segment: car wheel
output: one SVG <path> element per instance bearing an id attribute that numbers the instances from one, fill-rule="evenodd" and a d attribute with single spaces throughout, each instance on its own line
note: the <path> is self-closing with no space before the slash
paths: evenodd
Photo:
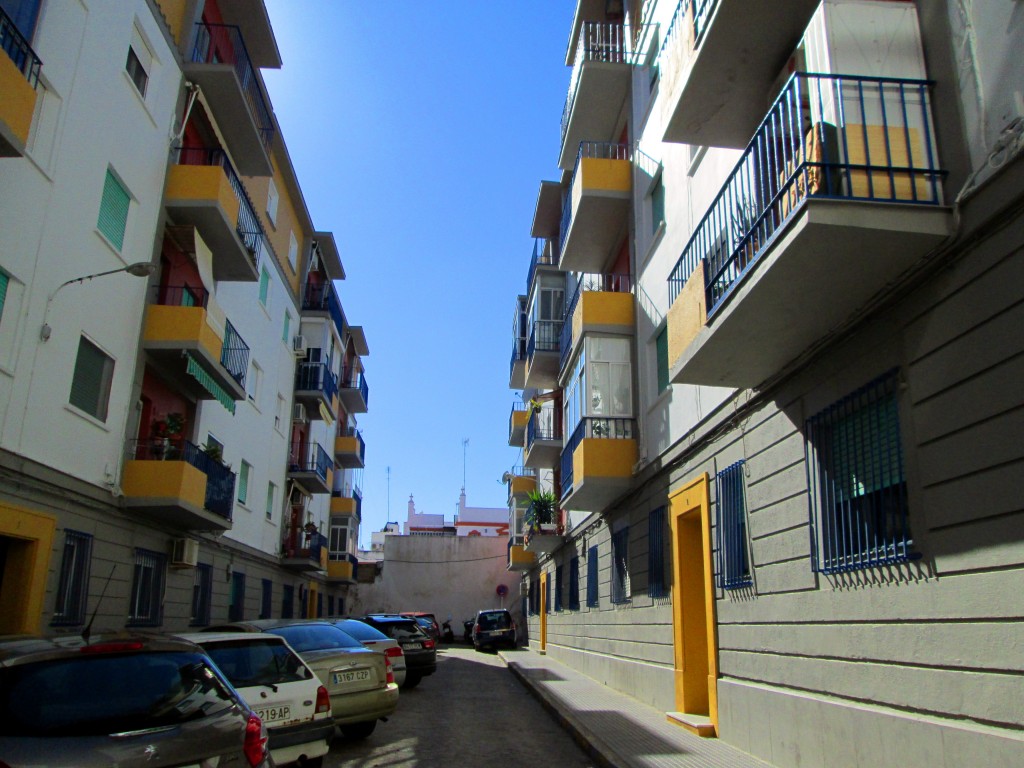
<path id="1" fill-rule="evenodd" d="M 402 687 L 404 689 L 410 689 L 416 687 L 420 682 L 422 678 L 418 675 L 409 675 L 408 672 L 405 681 Z"/>
<path id="2" fill-rule="evenodd" d="M 356 723 L 340 726 L 341 733 L 345 738 L 353 740 L 359 740 L 367 738 L 374 732 L 377 722 L 377 720 Z"/>

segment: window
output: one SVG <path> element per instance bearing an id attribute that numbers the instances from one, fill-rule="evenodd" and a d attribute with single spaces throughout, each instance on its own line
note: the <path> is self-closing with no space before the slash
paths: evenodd
<path id="1" fill-rule="evenodd" d="M 348 518 L 332 518 L 330 525 L 329 559 L 333 561 L 346 560 L 345 556 L 349 549 L 348 545 L 350 528 Z"/>
<path id="2" fill-rule="evenodd" d="M 656 338 L 657 380 L 658 392 L 662 392 L 671 385 L 669 374 L 668 334 L 666 325 L 658 334 Z"/>
<path id="3" fill-rule="evenodd" d="M 266 500 L 266 505 L 265 514 L 266 520 L 271 521 L 273 518 L 273 513 L 275 505 L 276 489 L 276 485 L 271 481 L 268 485 Z"/>
<path id="4" fill-rule="evenodd" d="M 631 437 L 631 423 L 612 420 L 632 418 L 632 382 L 629 339 L 593 336 L 585 338 L 582 352 L 576 360 L 565 389 L 563 405 L 564 434 L 571 435 L 583 419 L 597 420 L 593 425 L 593 437 L 626 438 Z"/>
<path id="5" fill-rule="evenodd" d="M 579 581 L 580 577 L 579 570 L 579 557 L 575 556 L 570 559 L 569 576 L 569 584 L 568 607 L 571 611 L 580 609 L 579 594 Z"/>
<path id="6" fill-rule="evenodd" d="M 562 599 L 563 589 L 563 565 L 557 565 L 555 572 L 555 588 L 554 611 L 563 611 Z"/>
<path id="7" fill-rule="evenodd" d="M 663 506 L 650 512 L 648 519 L 648 596 L 654 598 L 666 597 L 668 593 L 665 581 L 665 545 L 666 511 Z"/>
<path id="8" fill-rule="evenodd" d="M 293 272 L 296 271 L 297 267 L 298 243 L 293 232 L 289 232 L 289 238 L 288 261 Z"/>
<path id="9" fill-rule="evenodd" d="M 550 573 L 548 578 L 544 580 L 544 603 L 545 613 L 548 614 L 552 612 L 551 595 L 551 584 Z"/>
<path id="10" fill-rule="evenodd" d="M 192 599 L 190 626 L 205 626 L 209 625 L 211 618 L 212 588 L 212 565 L 200 563 L 195 568 Z"/>
<path id="11" fill-rule="evenodd" d="M 0 269 L 0 320 L 2 320 L 5 301 L 7 294 L 7 290 L 9 282 L 9 276 Z"/>
<path id="12" fill-rule="evenodd" d="M 307 596 L 305 588 L 301 585 L 299 587 L 298 596 L 299 618 L 307 618 Z"/>
<path id="13" fill-rule="evenodd" d="M 896 394 L 898 387 L 897 371 L 893 370 L 810 418 L 806 426 L 806 448 L 811 486 L 811 523 L 814 530 L 812 559 L 816 570 L 831 573 L 918 559 L 920 554 L 913 551 Z"/>
<path id="14" fill-rule="evenodd" d="M 247 396 L 249 401 L 258 407 L 263 374 L 262 368 L 256 361 L 251 359 L 250 361 L 249 372 L 246 378 Z"/>
<path id="15" fill-rule="evenodd" d="M 293 618 L 294 610 L 294 587 L 291 585 L 282 585 L 282 608 L 281 617 L 287 619 Z"/>
<path id="16" fill-rule="evenodd" d="M 234 570 L 231 575 L 231 585 L 228 610 L 228 617 L 230 621 L 241 621 L 244 617 L 245 591 L 245 574 Z"/>
<path id="17" fill-rule="evenodd" d="M 239 503 L 245 505 L 247 497 L 250 474 L 252 467 L 249 463 L 243 460 L 241 463 L 238 479 L 238 490 L 237 499 Z"/>
<path id="18" fill-rule="evenodd" d="M 279 196 L 276 186 L 273 179 L 268 179 L 268 191 L 266 211 L 268 218 L 272 225 L 276 226 L 276 220 L 278 208 Z"/>
<path id="19" fill-rule="evenodd" d="M 736 589 L 750 586 L 752 582 L 747 555 L 746 528 L 746 515 L 743 478 L 745 462 L 741 460 L 721 471 L 716 477 L 717 501 L 717 511 L 716 524 L 718 540 L 718 584 L 721 589 Z"/>
<path id="20" fill-rule="evenodd" d="M 586 603 L 588 607 L 597 607 L 599 602 L 598 585 L 598 550 L 597 546 L 590 546 L 587 557 L 587 590 Z"/>
<path id="21" fill-rule="evenodd" d="M 97 224 L 97 228 L 118 251 L 122 250 L 130 201 L 130 195 L 109 169 L 106 174 Z"/>
<path id="22" fill-rule="evenodd" d="M 664 222 L 665 218 L 665 192 L 660 173 L 659 175 L 653 182 L 650 194 L 651 201 L 652 223 L 652 233 L 655 233 Z"/>
<path id="23" fill-rule="evenodd" d="M 107 417 L 110 393 L 114 368 L 114 360 L 83 336 L 80 340 L 74 371 L 69 401 L 71 405 L 101 421 L 105 421 Z"/>
<path id="24" fill-rule="evenodd" d="M 284 419 L 286 400 L 279 392 L 277 398 L 274 421 L 274 426 L 279 432 L 283 432 L 284 423 Z"/>
<path id="25" fill-rule="evenodd" d="M 267 619 L 271 618 L 272 608 L 272 580 L 268 579 L 262 579 L 261 586 L 262 590 L 261 595 L 261 609 L 259 619 Z"/>
<path id="26" fill-rule="evenodd" d="M 615 532 L 612 537 L 612 602 L 617 604 L 630 601 L 630 583 L 628 565 L 629 526 L 626 526 Z"/>
<path id="27" fill-rule="evenodd" d="M 148 81 L 148 74 L 134 47 L 130 46 L 128 50 L 126 65 L 126 71 L 141 96 L 145 98 Z"/>
<path id="28" fill-rule="evenodd" d="M 282 341 L 288 345 L 290 342 L 290 327 L 292 319 L 289 311 L 286 310 L 284 314 Z"/>
<path id="29" fill-rule="evenodd" d="M 91 557 L 92 535 L 67 529 L 65 533 L 65 540 L 55 606 L 52 621 L 52 625 L 70 625 L 83 624 L 85 620 Z"/>
<path id="30" fill-rule="evenodd" d="M 328 595 L 328 616 L 335 616 L 335 599 L 334 595 Z"/>
<path id="31" fill-rule="evenodd" d="M 162 622 L 162 613 L 166 565 L 166 555 L 141 548 L 135 548 L 133 576 L 130 600 L 128 626 L 159 626 Z"/>
<path id="32" fill-rule="evenodd" d="M 317 599 L 316 618 L 323 618 L 323 594 L 319 592 L 317 594 Z"/>
<path id="33" fill-rule="evenodd" d="M 265 308 L 267 307 L 270 279 L 270 274 L 266 267 L 262 267 L 261 272 L 259 288 L 259 301 Z"/>

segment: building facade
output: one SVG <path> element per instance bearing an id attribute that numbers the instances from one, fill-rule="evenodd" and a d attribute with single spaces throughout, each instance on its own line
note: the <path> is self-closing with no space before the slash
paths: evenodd
<path id="1" fill-rule="evenodd" d="M 1024 484 L 1016 423 L 1023 412 L 1015 321 L 1020 305 L 1024 123 L 1019 56 L 1024 30 L 1013 8 L 869 0 L 815 0 L 756 4 L 727 0 L 578 1 L 565 62 L 573 70 L 561 122 L 555 180 L 541 182 L 531 232 L 535 242 L 524 294 L 516 290 L 510 388 L 522 392 L 510 417 L 509 444 L 522 452 L 509 481 L 509 569 L 519 572 L 533 647 L 665 711 L 687 729 L 721 738 L 777 765 L 893 765 L 906 750 L 937 764 L 1017 765 L 1024 759 L 1018 582 L 1024 558 L 1019 498 Z M 550 530 L 532 530 L 522 522 L 537 487 L 554 494 L 559 509 Z"/>
<path id="2" fill-rule="evenodd" d="M 313 225 L 260 73 L 282 63 L 262 0 L 125 0 L 87 5 L 38 0 L 3 0 L 0 10 L 5 50 L 0 60 L 0 352 L 0 622 L 5 632 L 78 632 L 95 617 L 96 628 L 154 627 L 177 631 L 228 619 L 338 614 L 354 576 L 359 517 L 358 486 L 366 451 L 355 421 L 368 402 L 361 360 L 368 352 L 362 328 L 348 325 L 334 284 L 345 276 L 333 236 Z"/>

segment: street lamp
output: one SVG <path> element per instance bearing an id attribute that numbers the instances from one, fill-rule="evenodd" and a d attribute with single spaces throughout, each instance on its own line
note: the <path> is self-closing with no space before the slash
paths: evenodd
<path id="1" fill-rule="evenodd" d="M 58 292 L 63 288 L 69 285 L 89 281 L 95 278 L 120 273 L 126 273 L 138 277 L 148 277 L 153 274 L 156 269 L 156 264 L 151 262 L 137 262 L 121 268 L 88 275 L 69 280 L 61 284 L 48 296 L 43 321 L 40 332 L 40 339 L 44 342 L 50 338 L 52 330 L 51 326 L 47 323 L 48 314 L 52 303 Z"/>

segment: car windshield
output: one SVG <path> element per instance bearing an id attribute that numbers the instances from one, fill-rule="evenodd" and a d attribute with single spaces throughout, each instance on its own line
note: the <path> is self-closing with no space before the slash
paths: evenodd
<path id="1" fill-rule="evenodd" d="M 354 620 L 342 620 L 337 623 L 338 627 L 351 636 L 356 639 L 363 642 L 384 640 L 388 639 L 387 635 L 376 629 L 360 621 Z"/>
<path id="2" fill-rule="evenodd" d="M 154 652 L 123 654 L 80 654 L 73 657 L 16 665 L 0 670 L 0 737 L 84 737 L 170 726 L 215 715 L 236 704 L 234 694 L 211 668 L 203 654 L 184 652 Z"/>
<path id="3" fill-rule="evenodd" d="M 239 687 L 262 685 L 272 685 L 297 681 L 305 679 L 305 671 L 300 659 L 280 640 L 255 637 L 242 640 L 204 644 L 204 648 L 233 685 Z"/>
<path id="4" fill-rule="evenodd" d="M 510 614 L 503 612 L 497 613 L 482 613 L 478 618 L 478 623 L 481 630 L 489 630 L 508 629 L 511 625 Z"/>
<path id="5" fill-rule="evenodd" d="M 363 648 L 361 643 L 337 627 L 327 624 L 298 624 L 268 629 L 268 632 L 284 637 L 297 653 L 320 650 Z"/>

